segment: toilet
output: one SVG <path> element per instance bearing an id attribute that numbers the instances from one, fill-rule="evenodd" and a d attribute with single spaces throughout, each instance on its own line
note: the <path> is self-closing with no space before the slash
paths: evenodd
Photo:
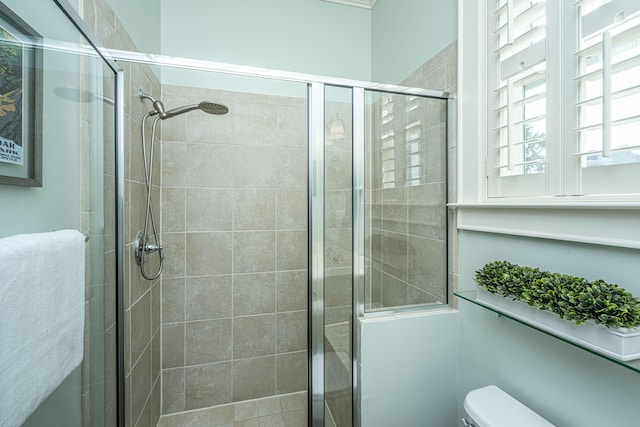
<path id="1" fill-rule="evenodd" d="M 464 408 L 468 417 L 462 420 L 464 426 L 487 427 L 555 427 L 549 422 L 495 385 L 490 385 L 477 389 L 473 390 L 467 393 L 464 402 Z"/>

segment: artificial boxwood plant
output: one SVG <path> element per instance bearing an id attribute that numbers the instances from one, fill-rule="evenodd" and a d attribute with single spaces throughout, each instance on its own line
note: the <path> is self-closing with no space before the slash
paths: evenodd
<path id="1" fill-rule="evenodd" d="M 602 280 L 587 281 L 586 279 L 563 274 L 541 271 L 537 268 L 516 265 L 506 261 L 496 261 L 487 264 L 476 272 L 475 282 L 489 292 L 527 302 L 531 306 L 550 311 L 562 318 L 580 324 L 588 320 L 602 324 L 609 328 L 624 327 L 631 328 L 640 326 L 640 300 L 616 284 L 610 284 Z"/>

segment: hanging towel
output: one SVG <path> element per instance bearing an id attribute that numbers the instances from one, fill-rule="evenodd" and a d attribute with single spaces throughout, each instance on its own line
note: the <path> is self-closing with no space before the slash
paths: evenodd
<path id="1" fill-rule="evenodd" d="M 84 315 L 84 280 L 85 260 L 84 235 L 74 229 L 44 233 L 18 235 L 0 239 L 0 427 L 19 427 L 50 393 L 81 363 L 83 356 Z"/>

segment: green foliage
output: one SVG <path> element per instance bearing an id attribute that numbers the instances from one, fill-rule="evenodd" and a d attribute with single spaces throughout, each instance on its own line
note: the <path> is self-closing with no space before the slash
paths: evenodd
<path id="1" fill-rule="evenodd" d="M 4 42 L 0 42 L 0 76 L 2 76 L 1 82 L 2 80 L 1 89 L 3 94 L 10 91 L 21 87 L 22 79 L 22 60 L 21 49 L 16 43 Z"/>
<path id="2" fill-rule="evenodd" d="M 525 301 L 531 306 L 550 311 L 567 320 L 580 324 L 588 320 L 592 320 L 609 328 L 624 327 L 630 328 L 640 326 L 640 300 L 616 284 L 610 284 L 602 280 L 590 282 L 585 279 L 557 273 L 543 272 L 536 268 L 521 266 L 504 261 L 495 261 L 476 271 L 476 283 L 487 291 L 517 300 Z"/>

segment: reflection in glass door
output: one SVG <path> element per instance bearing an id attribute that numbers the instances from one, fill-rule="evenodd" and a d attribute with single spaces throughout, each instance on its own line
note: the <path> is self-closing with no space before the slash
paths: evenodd
<path id="1" fill-rule="evenodd" d="M 352 187 L 352 136 L 352 89 L 327 86 L 325 91 L 324 158 L 325 181 L 324 224 L 324 340 L 325 426 L 352 427 L 352 368 L 353 316 L 352 279 L 353 275 L 352 234 Z"/>

